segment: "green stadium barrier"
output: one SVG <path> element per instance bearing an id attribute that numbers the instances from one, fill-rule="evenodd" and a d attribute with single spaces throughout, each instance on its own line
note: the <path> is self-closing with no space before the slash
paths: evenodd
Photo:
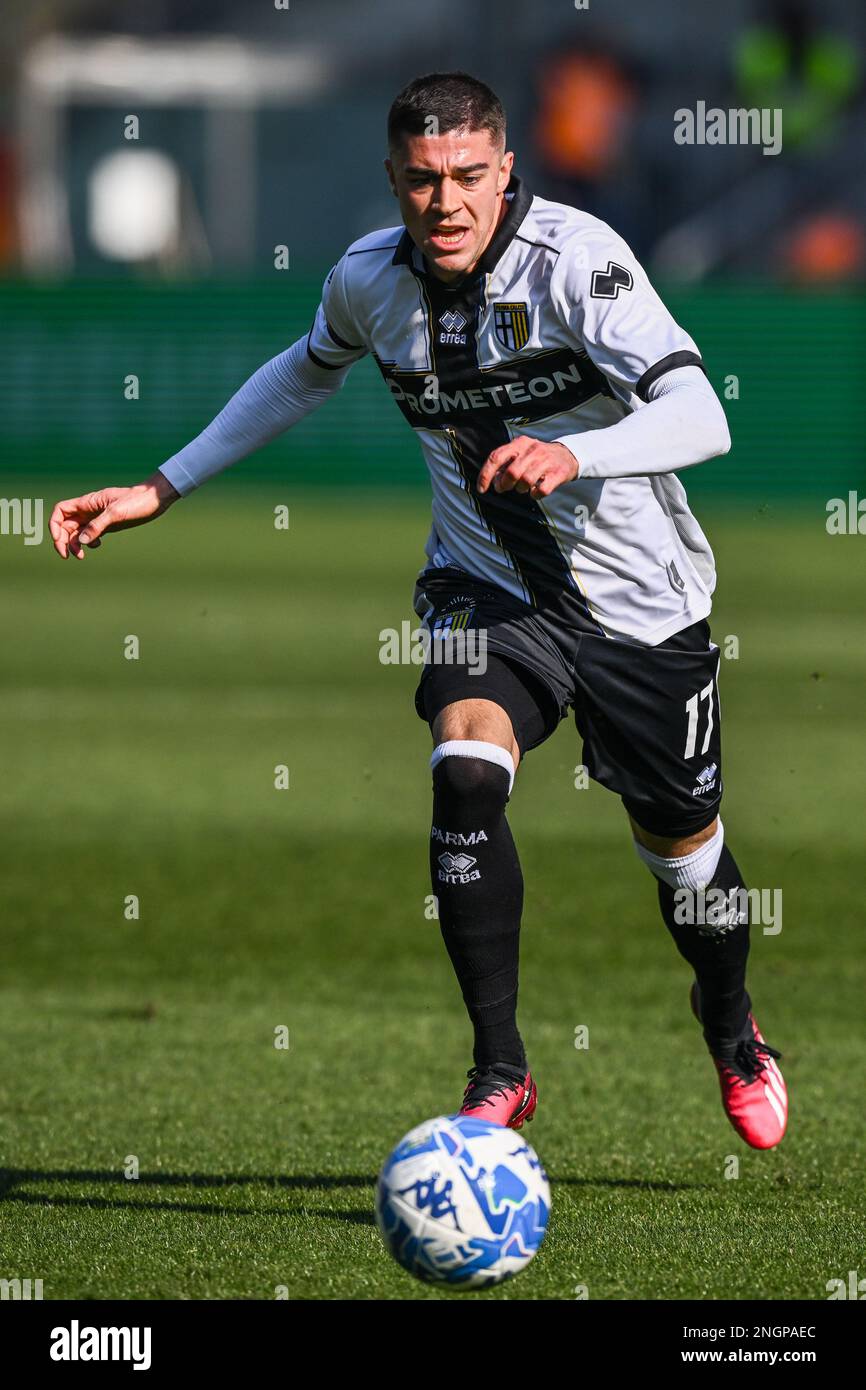
<path id="1" fill-rule="evenodd" d="M 0 448 L 6 471 L 21 474 L 68 474 L 95 482 L 134 480 L 174 452 L 202 428 L 254 368 L 306 332 L 316 309 L 323 273 L 275 272 L 273 278 L 244 281 L 148 282 L 122 278 L 60 282 L 6 281 L 0 287 L 0 377 L 3 381 Z M 688 488 L 746 498 L 827 497 L 864 485 L 865 373 L 864 294 L 850 291 L 821 292 L 735 285 L 696 288 L 661 289 L 667 303 L 701 346 L 710 378 L 724 400 L 735 446 L 729 456 L 688 474 Z M 420 453 L 371 360 L 357 365 L 340 396 L 229 474 L 238 480 L 303 479 L 303 483 L 423 485 L 427 476 Z M 138 377 L 138 399 L 128 399 L 125 381 Z"/>

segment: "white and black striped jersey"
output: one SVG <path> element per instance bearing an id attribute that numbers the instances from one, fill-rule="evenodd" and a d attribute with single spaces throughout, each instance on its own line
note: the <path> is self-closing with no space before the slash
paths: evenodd
<path id="1" fill-rule="evenodd" d="M 673 473 L 642 474 L 638 456 L 631 476 L 598 477 L 589 435 L 584 458 L 578 436 L 604 428 L 643 408 L 660 380 L 676 369 L 702 367 L 695 342 L 672 318 L 625 242 L 603 222 L 579 210 L 532 196 L 516 176 L 510 183 L 508 210 L 474 272 L 452 286 L 426 272 L 424 259 L 402 226 L 376 232 L 354 243 L 329 274 L 306 348 L 315 365 L 338 370 L 371 353 L 397 406 L 418 436 L 433 486 L 432 528 L 427 549 L 428 565 L 454 565 L 539 607 L 551 593 L 572 592 L 598 631 L 655 645 L 709 613 L 715 578 L 711 548 L 688 508 L 684 489 Z M 477 493 L 474 482 L 490 451 L 519 434 L 566 442 L 581 462 L 580 477 L 540 501 L 518 491 Z"/>

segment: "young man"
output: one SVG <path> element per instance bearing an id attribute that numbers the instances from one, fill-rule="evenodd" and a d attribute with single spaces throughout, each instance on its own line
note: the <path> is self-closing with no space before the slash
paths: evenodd
<path id="1" fill-rule="evenodd" d="M 214 474 L 264 444 L 334 394 L 358 359 L 371 352 L 395 401 L 420 440 L 433 489 L 433 524 L 415 606 L 431 634 L 476 628 L 486 636 L 487 665 L 483 675 L 457 660 L 426 665 L 415 704 L 434 734 L 431 875 L 443 935 L 474 1029 L 474 1059 L 461 1110 L 516 1128 L 533 1115 L 537 1096 L 516 1022 L 522 876 L 505 813 L 520 758 L 545 740 L 573 707 L 589 774 L 622 797 L 637 852 L 657 880 L 662 917 L 696 977 L 690 1000 L 718 1070 L 724 1108 L 741 1137 L 758 1149 L 774 1146 L 784 1135 L 788 1101 L 776 1058 L 755 1024 L 744 982 L 750 932 L 744 886 L 717 814 L 722 794 L 717 650 L 707 624 L 715 578 L 712 554 L 674 473 L 731 447 L 723 410 L 707 380 L 694 342 L 672 319 L 626 245 L 607 225 L 575 209 L 533 197 L 513 173 L 502 106 L 488 86 L 463 73 L 419 77 L 396 98 L 389 115 L 387 173 L 405 225 L 373 233 L 353 244 L 329 274 L 311 332 L 258 371 L 205 430 L 140 486 L 107 489 L 57 505 L 50 523 L 56 549 L 64 557 L 98 546 L 103 533 L 148 521 Z"/>

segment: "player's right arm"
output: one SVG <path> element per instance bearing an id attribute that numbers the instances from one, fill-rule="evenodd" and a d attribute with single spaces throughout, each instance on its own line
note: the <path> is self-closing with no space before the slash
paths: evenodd
<path id="1" fill-rule="evenodd" d="M 84 558 L 85 547 L 96 549 L 105 533 L 143 524 L 157 517 L 212 476 L 260 448 L 323 403 L 342 386 L 350 367 L 368 351 L 350 313 L 345 284 L 346 256 L 332 270 L 325 283 L 322 300 L 309 334 L 259 368 L 203 431 L 144 482 L 131 487 L 110 487 L 57 503 L 48 525 L 57 552 L 63 558 Z"/>

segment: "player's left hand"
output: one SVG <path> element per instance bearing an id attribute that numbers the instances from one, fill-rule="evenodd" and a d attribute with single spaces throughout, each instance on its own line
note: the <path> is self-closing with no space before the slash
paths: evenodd
<path id="1" fill-rule="evenodd" d="M 546 442 L 526 436 L 519 436 L 492 451 L 480 471 L 477 483 L 477 492 L 485 493 L 492 483 L 495 492 L 504 492 L 512 489 L 524 493 L 528 492 L 535 498 L 547 496 L 564 483 L 572 481 L 578 476 L 579 463 L 567 447 L 559 442 Z"/>

